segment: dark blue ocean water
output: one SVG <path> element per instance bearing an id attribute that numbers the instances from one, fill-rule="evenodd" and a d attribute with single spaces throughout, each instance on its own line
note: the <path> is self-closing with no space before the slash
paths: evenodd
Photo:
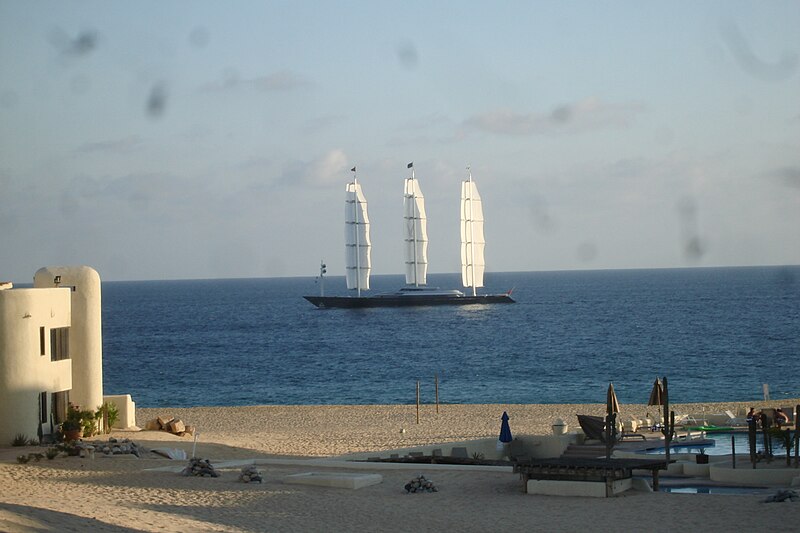
<path id="1" fill-rule="evenodd" d="M 486 292 L 504 292 L 513 286 L 516 305 L 345 310 L 319 310 L 301 297 L 319 292 L 313 278 L 121 282 L 103 282 L 104 393 L 130 393 L 140 407 L 212 405 L 293 404 L 389 404 L 414 402 L 416 381 L 421 380 L 422 402 L 434 402 L 434 375 L 439 375 L 441 403 L 603 403 L 608 382 L 613 381 L 621 403 L 646 403 L 654 377 L 668 375 L 672 402 L 746 400 L 762 398 L 762 383 L 769 383 L 773 399 L 800 395 L 800 267 L 757 267 L 642 270 L 549 272 L 488 274 Z M 400 287 L 402 276 L 373 276 L 373 293 Z M 458 288 L 458 275 L 432 275 L 428 285 Z M 326 294 L 343 293 L 344 278 L 326 278 Z"/>

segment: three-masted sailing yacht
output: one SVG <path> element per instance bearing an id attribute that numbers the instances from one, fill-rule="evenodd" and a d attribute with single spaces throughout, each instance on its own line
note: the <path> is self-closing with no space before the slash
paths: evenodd
<path id="1" fill-rule="evenodd" d="M 467 295 L 458 290 L 428 287 L 426 283 L 427 273 L 427 221 L 424 204 L 424 198 L 415 175 L 412 163 L 407 164 L 413 175 L 404 182 L 404 251 L 406 286 L 394 292 L 378 294 L 373 296 L 362 296 L 361 291 L 369 288 L 370 254 L 369 222 L 367 212 L 367 203 L 354 174 L 353 182 L 347 184 L 346 191 L 345 226 L 346 269 L 347 287 L 358 291 L 357 296 L 323 296 L 321 283 L 321 295 L 303 297 L 317 307 L 342 307 L 349 308 L 439 305 L 460 305 L 498 303 L 513 303 L 509 293 L 494 295 L 477 295 L 476 287 L 483 287 L 484 261 L 483 215 L 480 196 L 469 172 L 469 180 L 462 182 L 461 207 L 461 241 L 462 279 L 464 286 L 472 288 L 472 295 Z M 320 269 L 321 282 L 324 274 L 324 263 Z"/>

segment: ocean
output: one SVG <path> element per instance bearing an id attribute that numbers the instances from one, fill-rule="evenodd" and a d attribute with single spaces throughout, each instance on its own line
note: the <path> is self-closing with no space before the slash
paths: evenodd
<path id="1" fill-rule="evenodd" d="M 671 402 L 746 401 L 762 399 L 762 384 L 768 383 L 772 399 L 800 398 L 800 267 L 770 267 L 487 273 L 485 293 L 513 291 L 514 305 L 320 310 L 301 298 L 320 291 L 314 278 L 286 278 L 116 282 L 102 282 L 104 394 L 131 394 L 138 407 L 232 406 L 274 404 L 413 404 L 419 380 L 422 403 L 434 403 L 437 378 L 440 403 L 604 403 L 608 383 L 613 381 L 620 403 L 646 403 L 655 377 L 668 376 Z M 394 290 L 403 284 L 403 276 L 372 276 L 372 293 Z M 459 288 L 460 275 L 429 275 L 428 286 Z M 325 294 L 345 294 L 343 277 L 325 279 Z"/>

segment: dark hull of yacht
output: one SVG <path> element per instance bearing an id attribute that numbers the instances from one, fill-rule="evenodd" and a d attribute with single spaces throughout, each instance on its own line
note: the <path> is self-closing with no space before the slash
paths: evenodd
<path id="1" fill-rule="evenodd" d="M 429 306 L 448 305 L 462 305 L 516 303 L 509 294 L 489 295 L 452 295 L 448 294 L 434 295 L 387 294 L 364 297 L 334 296 L 303 296 L 308 301 L 319 308 L 361 308 L 384 307 Z"/>

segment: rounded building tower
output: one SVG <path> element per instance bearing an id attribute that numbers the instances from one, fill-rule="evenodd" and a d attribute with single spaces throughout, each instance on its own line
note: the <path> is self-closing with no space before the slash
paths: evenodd
<path id="1" fill-rule="evenodd" d="M 34 288 L 69 288 L 71 292 L 71 323 L 69 335 L 69 357 L 72 363 L 72 389 L 69 394 L 70 401 L 84 409 L 94 410 L 103 404 L 102 355 L 101 306 L 101 284 L 99 274 L 93 269 L 87 266 L 65 267 L 43 267 L 34 274 Z"/>

